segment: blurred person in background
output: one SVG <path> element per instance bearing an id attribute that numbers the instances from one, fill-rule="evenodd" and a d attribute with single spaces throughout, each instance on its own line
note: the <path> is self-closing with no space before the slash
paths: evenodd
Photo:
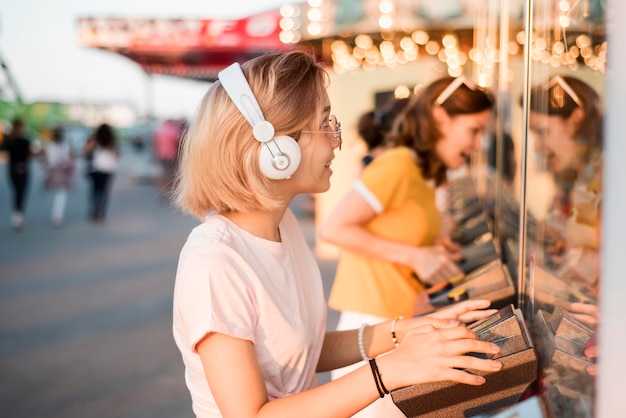
<path id="1" fill-rule="evenodd" d="M 25 125 L 22 119 L 16 117 L 12 122 L 11 130 L 5 139 L 2 144 L 2 149 L 8 152 L 8 174 L 12 195 L 12 208 L 13 210 L 11 220 L 12 225 L 15 230 L 21 230 L 25 225 L 26 193 L 27 195 L 29 181 L 30 161 L 31 157 L 38 154 L 39 150 L 31 142 L 25 133 Z"/>
<path id="2" fill-rule="evenodd" d="M 44 164 L 46 168 L 46 174 L 44 187 L 52 192 L 51 222 L 54 226 L 59 227 L 63 225 L 68 192 L 72 185 L 75 172 L 74 154 L 70 146 L 64 139 L 64 133 L 62 128 L 58 127 L 53 130 L 51 140 L 44 147 Z"/>
<path id="3" fill-rule="evenodd" d="M 456 170 L 465 165 L 470 155 L 481 148 L 481 141 L 489 122 L 494 101 L 490 93 L 478 88 L 469 80 L 462 76 L 457 78 L 447 77 L 435 81 L 425 87 L 403 108 L 387 138 L 387 149 L 364 168 L 360 177 L 327 218 L 320 228 L 320 238 L 339 247 L 341 252 L 334 282 L 329 299 L 329 306 L 341 313 L 336 330 L 350 329 L 365 323 L 370 324 L 411 316 L 420 294 L 428 287 L 463 273 L 456 263 L 460 255 L 460 247 L 452 242 L 448 236 L 442 236 L 441 210 L 437 207 L 436 188 L 446 183 L 448 170 Z M 399 417 L 404 416 L 390 400 L 381 399 L 360 413 L 358 417 Z M 332 379 L 337 379 L 359 365 L 331 372 Z"/>
<path id="4" fill-rule="evenodd" d="M 385 136 L 391 131 L 395 118 L 407 104 L 409 100 L 408 98 L 398 99 L 392 98 L 384 105 L 378 109 L 366 112 L 359 118 L 357 129 L 358 134 L 364 142 L 367 148 L 367 153 L 362 159 L 362 163 L 363 167 L 367 166 L 372 160 L 384 151 Z"/>
<path id="5" fill-rule="evenodd" d="M 119 159 L 120 154 L 115 134 L 111 126 L 107 124 L 101 124 L 90 137 L 85 144 L 83 151 L 84 157 L 90 161 L 89 168 L 89 179 L 91 184 L 91 188 L 89 198 L 89 219 L 93 222 L 102 223 L 105 219 L 114 177 L 118 167 Z"/>
<path id="6" fill-rule="evenodd" d="M 173 119 L 167 119 L 157 129 L 154 136 L 154 154 L 159 163 L 161 170 L 158 182 L 159 193 L 166 196 L 170 194 L 177 169 L 178 163 L 178 150 L 183 131 L 183 123 Z"/>

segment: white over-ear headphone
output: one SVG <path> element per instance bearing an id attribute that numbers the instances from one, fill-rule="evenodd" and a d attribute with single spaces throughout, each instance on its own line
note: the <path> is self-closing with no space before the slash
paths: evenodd
<path id="1" fill-rule="evenodd" d="M 301 162 L 301 153 L 297 142 L 289 136 L 274 136 L 275 130 L 272 124 L 265 120 L 260 107 L 238 63 L 234 63 L 217 74 L 222 85 L 241 113 L 253 128 L 253 134 L 256 140 L 262 143 L 259 152 L 259 163 L 261 172 L 267 177 L 274 180 L 287 179 L 295 172 Z"/>

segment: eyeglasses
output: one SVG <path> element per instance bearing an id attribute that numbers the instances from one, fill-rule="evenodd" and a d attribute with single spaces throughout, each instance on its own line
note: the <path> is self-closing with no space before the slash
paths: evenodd
<path id="1" fill-rule="evenodd" d="M 460 87 L 464 85 L 471 90 L 476 90 L 477 88 L 475 84 L 465 76 L 461 74 L 461 76 L 455 78 L 439 95 L 435 100 L 435 101 L 440 107 L 444 102 L 449 99 L 452 94 Z"/>
<path id="2" fill-rule="evenodd" d="M 342 140 L 341 134 L 342 132 L 340 123 L 337 119 L 335 115 L 331 115 L 327 121 L 327 125 L 323 126 L 324 129 L 328 128 L 332 131 L 308 131 L 302 130 L 301 133 L 311 133 L 332 134 L 333 138 L 339 141 L 339 150 L 341 150 Z"/>
<path id="3" fill-rule="evenodd" d="M 549 79 L 545 86 L 545 90 L 548 91 L 553 87 L 557 85 L 566 93 L 568 94 L 578 107 L 583 108 L 582 101 L 572 88 L 559 74 Z M 556 96 L 555 99 L 559 100 L 561 108 L 564 103 L 564 99 L 562 96 L 562 92 L 555 90 L 554 95 Z"/>

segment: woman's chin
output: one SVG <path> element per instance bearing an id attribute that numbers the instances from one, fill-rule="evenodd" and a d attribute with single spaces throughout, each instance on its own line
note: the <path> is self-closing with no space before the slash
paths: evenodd
<path id="1" fill-rule="evenodd" d="M 461 157 L 459 157 L 461 158 L 454 161 L 449 164 L 446 164 L 446 167 L 450 170 L 454 171 L 460 169 L 466 162 L 465 158 Z"/>

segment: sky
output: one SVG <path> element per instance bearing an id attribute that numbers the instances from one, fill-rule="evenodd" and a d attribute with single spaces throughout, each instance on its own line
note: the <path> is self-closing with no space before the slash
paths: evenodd
<path id="1" fill-rule="evenodd" d="M 191 117 L 209 83 L 179 79 L 163 76 L 155 76 L 151 89 L 141 68 L 131 60 L 114 53 L 85 47 L 77 42 L 77 17 L 181 18 L 235 19 L 279 7 L 294 0 L 84 0 L 0 0 L 0 54 L 11 72 L 22 94 L 24 101 L 82 102 L 91 104 L 112 103 L 130 104 L 136 107 L 140 115 L 147 112 L 149 99 L 152 95 L 152 110 L 157 117 Z"/>

